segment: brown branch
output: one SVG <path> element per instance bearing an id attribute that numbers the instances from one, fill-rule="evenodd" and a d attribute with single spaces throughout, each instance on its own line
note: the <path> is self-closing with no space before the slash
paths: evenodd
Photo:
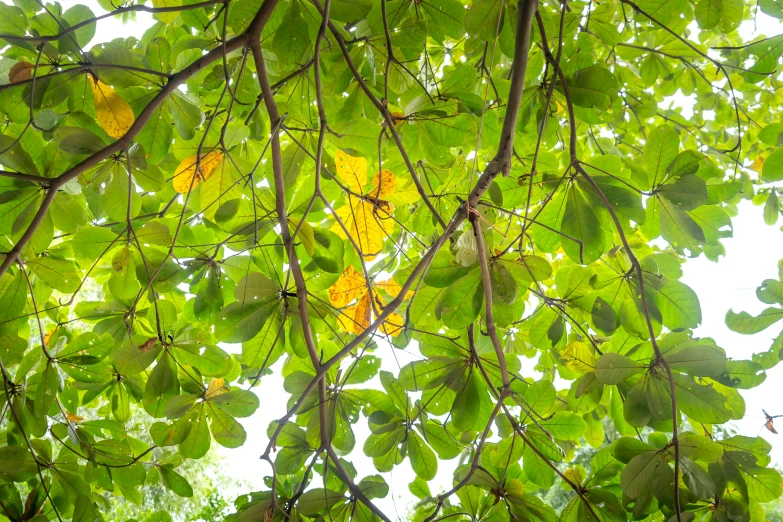
<path id="1" fill-rule="evenodd" d="M 508 390 L 510 385 L 507 365 L 503 348 L 498 337 L 494 319 L 493 306 L 493 295 L 487 255 L 485 248 L 484 240 L 479 223 L 477 211 L 473 211 L 477 213 L 471 216 L 471 220 L 478 254 L 478 259 L 483 285 L 483 290 L 485 298 L 485 312 L 487 332 L 492 342 L 500 368 L 503 387 L 504 390 Z"/>

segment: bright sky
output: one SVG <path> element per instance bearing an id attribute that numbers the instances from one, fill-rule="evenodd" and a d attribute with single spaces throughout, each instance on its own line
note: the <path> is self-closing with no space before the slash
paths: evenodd
<path id="1" fill-rule="evenodd" d="M 746 201 L 740 205 L 739 217 L 733 219 L 734 238 L 723 240 L 727 255 L 718 263 L 712 263 L 703 257 L 688 261 L 684 268 L 683 280 L 699 294 L 704 322 L 695 332 L 698 336 L 713 337 L 734 359 L 748 359 L 752 354 L 766 350 L 780 330 L 774 326 L 757 336 L 743 336 L 729 331 L 724 322 L 727 309 L 744 310 L 754 314 L 760 312 L 765 306 L 756 299 L 755 289 L 765 278 L 777 278 L 777 261 L 783 257 L 783 244 L 778 227 L 765 226 L 762 217 L 762 209 Z M 285 414 L 288 395 L 283 392 L 278 362 L 275 374 L 265 377 L 255 391 L 261 399 L 261 408 L 254 416 L 241 422 L 249 434 L 245 446 L 234 450 L 220 449 L 231 475 L 250 484 L 253 489 L 266 489 L 262 478 L 271 471 L 259 457 L 268 442 L 266 431 L 268 424 Z M 735 424 L 740 434 L 751 436 L 762 435 L 773 444 L 773 461 L 783 466 L 783 446 L 779 437 L 761 429 L 763 425 L 762 407 L 772 414 L 783 414 L 783 364 L 767 372 L 767 380 L 760 388 L 742 391 L 747 407 L 746 418 Z M 415 498 L 408 492 L 407 485 L 415 477 L 407 460 L 384 477 L 392 488 L 392 495 L 377 502 L 385 512 L 404 518 Z M 136 13 L 136 23 L 123 24 L 117 20 L 106 20 L 100 23 L 91 45 L 127 36 L 141 37 L 145 29 L 154 23 L 150 14 Z M 762 35 L 769 36 L 782 32 L 779 21 L 760 14 L 757 21 L 759 27 L 754 32 L 753 21 L 746 21 L 739 30 L 746 39 L 755 39 Z M 376 473 L 371 460 L 362 454 L 361 445 L 369 432 L 363 422 L 356 424 L 357 448 L 350 457 L 361 477 Z M 440 462 L 440 474 L 429 484 L 433 493 L 450 487 L 456 461 Z M 401 350 L 395 350 L 395 357 L 389 352 L 392 347 L 380 348 L 385 370 L 395 372 L 409 361 Z M 685 116 L 689 115 L 690 101 L 680 95 L 670 98 L 675 107 L 681 107 Z M 96 14 L 103 12 L 95 0 L 66 0 L 61 3 L 66 7 L 78 2 L 90 6 Z"/>

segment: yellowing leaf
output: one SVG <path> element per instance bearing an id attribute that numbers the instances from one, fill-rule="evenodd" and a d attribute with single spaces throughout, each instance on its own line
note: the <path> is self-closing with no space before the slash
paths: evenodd
<path id="1" fill-rule="evenodd" d="M 114 90 L 114 89 L 98 80 L 93 79 L 91 83 L 93 94 L 97 121 L 103 130 L 111 137 L 117 139 L 121 138 L 129 130 L 135 119 L 132 109 Z"/>
<path id="2" fill-rule="evenodd" d="M 182 4 L 182 0 L 152 0 L 153 7 L 157 8 L 176 7 L 180 7 Z M 167 24 L 169 24 L 175 20 L 179 16 L 179 12 L 174 11 L 172 12 L 168 12 L 156 13 L 155 16 L 157 19 Z"/>
<path id="3" fill-rule="evenodd" d="M 370 326 L 371 320 L 375 315 L 369 293 L 364 293 L 358 303 L 343 310 L 338 318 L 339 325 L 345 331 L 351 333 L 360 334 Z M 404 324 L 402 317 L 393 311 L 380 326 L 379 328 L 382 333 L 395 337 L 402 331 Z M 376 308 L 379 312 L 384 308 L 385 304 L 379 294 L 373 289 L 372 294 L 376 302 Z"/>
<path id="4" fill-rule="evenodd" d="M 381 201 L 376 205 L 369 201 L 363 201 L 349 197 L 349 204 L 339 208 L 335 212 L 342 221 L 351 236 L 358 245 L 365 257 L 370 260 L 382 251 L 384 238 L 388 236 L 393 232 L 394 224 L 391 214 L 393 210 L 392 205 Z M 345 232 L 338 222 L 330 229 L 342 238 L 346 238 Z"/>
<path id="5" fill-rule="evenodd" d="M 202 182 L 209 178 L 223 159 L 223 153 L 220 151 L 211 151 L 202 157 L 199 166 L 198 175 L 196 172 L 197 162 L 197 155 L 192 156 L 182 161 L 176 169 L 173 181 L 173 186 L 177 193 L 183 194 L 188 192 Z"/>
<path id="6" fill-rule="evenodd" d="M 390 280 L 375 283 L 375 288 L 382 289 L 385 293 L 394 298 L 400 293 L 402 289 L 393 279 L 388 279 Z M 404 298 L 405 300 L 409 299 L 413 296 L 414 292 L 412 290 L 408 290 Z"/>
<path id="7" fill-rule="evenodd" d="M 376 311 L 380 312 L 387 305 L 375 288 L 372 289 L 372 297 L 375 301 L 375 311 L 373 308 L 365 279 L 354 267 L 349 265 L 337 281 L 328 290 L 330 302 L 336 307 L 341 308 L 358 299 L 357 303 L 342 310 L 338 317 L 339 326 L 346 332 L 359 334 L 368 328 Z M 404 324 L 402 317 L 396 313 L 391 313 L 380 326 L 380 330 L 385 334 L 395 336 L 399 334 Z M 396 296 L 401 289 L 393 280 L 389 280 L 375 285 L 390 295 Z M 413 293 L 409 291 L 408 296 Z"/>
<path id="8" fill-rule="evenodd" d="M 340 327 L 347 332 L 357 334 L 361 333 L 369 327 L 372 308 L 369 293 L 365 293 L 358 303 L 343 310 L 338 318 Z"/>
<path id="9" fill-rule="evenodd" d="M 395 312 L 391 312 L 387 318 L 380 326 L 380 330 L 385 334 L 395 337 L 402 331 L 404 324 L 403 318 Z"/>
<path id="10" fill-rule="evenodd" d="M 211 380 L 206 393 L 207 398 L 216 396 L 228 392 L 229 388 L 225 384 L 224 378 L 213 378 Z"/>
<path id="11" fill-rule="evenodd" d="M 405 121 L 405 114 L 401 112 L 390 112 L 391 116 L 395 126 L 399 125 L 401 122 Z"/>
<path id="12" fill-rule="evenodd" d="M 84 420 L 84 418 L 78 415 L 70 413 L 71 412 L 65 411 L 65 416 L 68 421 L 72 423 L 78 423 Z"/>
<path id="13" fill-rule="evenodd" d="M 56 327 L 54 327 L 44 335 L 44 345 L 47 346 L 49 345 L 49 340 L 56 330 Z"/>
<path id="14" fill-rule="evenodd" d="M 289 224 L 289 229 L 292 234 L 297 231 L 298 240 L 302 243 L 307 253 L 311 256 L 314 254 L 315 242 L 313 230 L 312 226 L 308 222 L 303 222 L 297 218 L 288 218 Z"/>
<path id="15" fill-rule="evenodd" d="M 365 158 L 353 157 L 340 150 L 335 155 L 336 175 L 354 192 L 361 195 L 367 180 L 367 162 Z"/>
<path id="16" fill-rule="evenodd" d="M 343 308 L 359 297 L 367 291 L 367 286 L 364 278 L 353 266 L 349 265 L 340 276 L 338 279 L 328 290 L 329 299 L 332 305 L 338 308 Z"/>
<path id="17" fill-rule="evenodd" d="M 561 353 L 561 358 L 569 369 L 577 373 L 585 374 L 594 371 L 596 359 L 591 348 L 584 343 L 577 341 L 569 344 Z"/>
<path id="18" fill-rule="evenodd" d="M 572 466 L 565 471 L 564 474 L 567 477 L 574 483 L 578 485 L 582 485 L 585 478 L 585 474 L 584 469 L 580 466 Z"/>
<path id="19" fill-rule="evenodd" d="M 215 215 L 220 207 L 228 201 L 241 199 L 242 193 L 242 184 L 238 182 L 240 175 L 232 161 L 221 161 L 209 177 L 204 183 L 199 192 L 199 202 L 205 217 L 210 220 L 214 220 Z"/>
<path id="20" fill-rule="evenodd" d="M 415 185 L 413 184 L 408 185 L 405 180 L 397 179 L 395 189 L 393 193 L 386 195 L 383 199 L 395 205 L 401 206 L 413 203 L 417 201 L 421 198 Z"/>
<path id="21" fill-rule="evenodd" d="M 387 169 L 383 169 L 381 173 L 377 173 L 373 179 L 372 183 L 374 188 L 371 190 L 369 195 L 374 198 L 386 200 L 387 197 L 395 192 L 396 186 L 396 179 L 393 173 Z"/>

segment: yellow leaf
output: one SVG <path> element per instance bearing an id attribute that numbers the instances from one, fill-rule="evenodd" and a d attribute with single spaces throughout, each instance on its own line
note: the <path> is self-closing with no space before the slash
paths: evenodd
<path id="1" fill-rule="evenodd" d="M 395 299 L 402 289 L 393 279 L 389 279 L 389 280 L 381 282 L 376 282 L 374 286 L 377 288 L 381 289 L 387 294 Z M 406 300 L 412 297 L 414 293 L 412 290 L 408 290 L 404 298 Z"/>
<path id="2" fill-rule="evenodd" d="M 369 293 L 365 293 L 358 303 L 343 310 L 338 318 L 339 324 L 344 331 L 357 334 L 361 333 L 369 327 L 372 308 Z"/>
<path id="3" fill-rule="evenodd" d="M 173 186 L 176 191 L 181 194 L 186 193 L 210 177 L 223 159 L 223 153 L 220 151 L 212 151 L 201 157 L 198 174 L 196 174 L 197 154 L 182 161 L 176 169 L 173 181 Z"/>
<path id="4" fill-rule="evenodd" d="M 180 7 L 182 4 L 182 0 L 152 0 L 153 7 L 157 8 L 176 7 Z M 155 13 L 155 17 L 162 22 L 169 24 L 175 20 L 179 16 L 179 12 L 174 11 L 172 12 Z"/>
<path id="5" fill-rule="evenodd" d="M 49 345 L 49 341 L 52 336 L 55 332 L 56 331 L 56 327 L 54 327 L 44 335 L 44 345 L 47 346 Z"/>
<path id="6" fill-rule="evenodd" d="M 336 214 L 341 220 L 367 260 L 371 260 L 380 253 L 383 247 L 384 238 L 391 235 L 394 229 L 394 222 L 392 218 L 393 206 L 386 202 L 381 201 L 376 205 L 371 202 L 349 197 L 348 204 L 335 210 Z M 330 229 L 342 238 L 346 238 L 345 232 L 338 222 Z"/>
<path id="7" fill-rule="evenodd" d="M 405 114 L 401 112 L 390 112 L 391 116 L 395 126 L 399 125 L 401 122 L 405 121 Z"/>
<path id="8" fill-rule="evenodd" d="M 381 173 L 376 173 L 372 181 L 373 187 L 369 195 L 374 198 L 386 200 L 387 197 L 395 192 L 396 186 L 396 179 L 393 173 L 387 169 L 383 169 Z"/>
<path id="9" fill-rule="evenodd" d="M 338 308 L 343 308 L 359 297 L 367 291 L 367 286 L 364 278 L 353 266 L 349 265 L 340 276 L 338 279 L 328 290 L 329 299 L 332 305 Z"/>
<path id="10" fill-rule="evenodd" d="M 223 378 L 213 378 L 211 380 L 206 393 L 207 398 L 216 396 L 225 393 L 229 391 L 228 387 L 226 386 Z"/>
<path id="11" fill-rule="evenodd" d="M 402 331 L 404 324 L 403 318 L 395 312 L 391 312 L 387 318 L 380 326 L 380 330 L 385 334 L 394 337 L 398 336 L 401 331 Z"/>
<path id="12" fill-rule="evenodd" d="M 335 155 L 336 175 L 354 192 L 361 195 L 367 180 L 367 161 L 363 158 L 353 157 L 340 150 Z"/>
<path id="13" fill-rule="evenodd" d="M 113 88 L 93 78 L 91 82 L 95 106 L 96 116 L 98 122 L 102 129 L 111 137 L 117 139 L 121 138 L 129 130 L 135 119 L 133 112 L 130 106 L 115 92 Z"/>
<path id="14" fill-rule="evenodd" d="M 591 348 L 582 342 L 577 341 L 569 344 L 561 353 L 561 358 L 569 369 L 577 373 L 585 374 L 594 371 L 596 360 Z"/>
<path id="15" fill-rule="evenodd" d="M 350 265 L 340 277 L 337 282 L 328 289 L 329 298 L 332 304 L 337 307 L 343 307 L 357 299 L 357 303 L 342 310 L 338 317 L 338 323 L 341 329 L 349 333 L 359 334 L 368 328 L 375 313 L 384 310 L 386 303 L 374 287 L 371 294 L 367 293 L 366 279 Z M 387 335 L 396 336 L 403 330 L 404 322 L 401 316 L 392 312 L 380 326 L 380 331 Z M 391 280 L 390 280 L 377 285 L 391 295 L 393 291 L 397 293 L 402 289 Z M 375 310 L 371 300 L 370 295 L 375 302 Z"/>
<path id="16" fill-rule="evenodd" d="M 66 419 L 70 422 L 74 423 L 78 423 L 84 420 L 84 418 L 78 415 L 70 413 L 71 412 L 66 411 L 65 414 Z"/>
<path id="17" fill-rule="evenodd" d="M 371 320 L 375 315 L 369 293 L 364 293 L 358 303 L 343 310 L 338 318 L 339 325 L 345 331 L 349 333 L 359 334 L 366 330 L 371 325 Z M 402 317 L 393 311 L 380 326 L 379 328 L 382 333 L 396 337 L 402 331 L 404 324 Z M 381 311 L 384 306 L 383 300 L 377 292 L 373 289 L 373 295 L 376 302 L 376 307 L 377 311 Z"/>

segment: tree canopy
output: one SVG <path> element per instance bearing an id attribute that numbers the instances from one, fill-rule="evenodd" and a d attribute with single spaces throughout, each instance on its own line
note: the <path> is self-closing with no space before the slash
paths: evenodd
<path id="1" fill-rule="evenodd" d="M 231 521 L 391 520 L 376 502 L 389 494 L 389 471 L 409 465 L 417 476 L 408 489 L 421 500 L 410 517 L 421 522 L 448 519 L 494 522 L 596 521 L 763 522 L 765 504 L 783 495 L 782 476 L 771 466 L 770 445 L 759 436 L 726 436 L 721 426 L 746 415 L 741 390 L 759 386 L 783 354 L 783 334 L 743 361 L 729 358 L 718 340 L 693 335 L 702 320 L 698 294 L 681 280 L 685 259 L 700 256 L 719 262 L 741 199 L 765 204 L 765 223 L 775 225 L 781 212 L 776 184 L 783 179 L 783 130 L 779 72 L 783 35 L 757 35 L 755 17 L 783 18 L 779 0 L 546 0 L 98 0 L 101 10 L 40 0 L 0 2 L 0 304 L 0 519 L 101 521 L 107 492 L 141 504 L 141 486 L 158 481 L 183 498 L 194 495 L 187 476 L 176 470 L 184 459 L 202 459 L 212 447 L 258 444 L 267 488 L 238 497 Z M 268 441 L 248 441 L 242 422 L 260 407 L 254 388 L 273 367 L 283 373 L 288 412 L 268 428 Z M 728 328 L 746 335 L 762 332 L 783 318 L 783 267 L 779 279 L 762 281 L 756 295 L 768 307 L 759 316 L 728 310 Z M 155 20 L 135 36 L 91 44 L 100 24 L 137 23 L 140 12 Z M 459 458 L 451 490 L 429 490 L 441 462 Z M 559 482 L 569 490 L 569 502 L 558 513 L 537 494 Z M 378 473 L 359 477 L 351 459 L 359 453 L 371 458 Z M 379 370 L 402 349 L 416 359 L 393 372 Z M 572 461 L 577 448 L 600 448 L 586 467 Z M 622 436 L 605 445 L 605 423 Z"/>

